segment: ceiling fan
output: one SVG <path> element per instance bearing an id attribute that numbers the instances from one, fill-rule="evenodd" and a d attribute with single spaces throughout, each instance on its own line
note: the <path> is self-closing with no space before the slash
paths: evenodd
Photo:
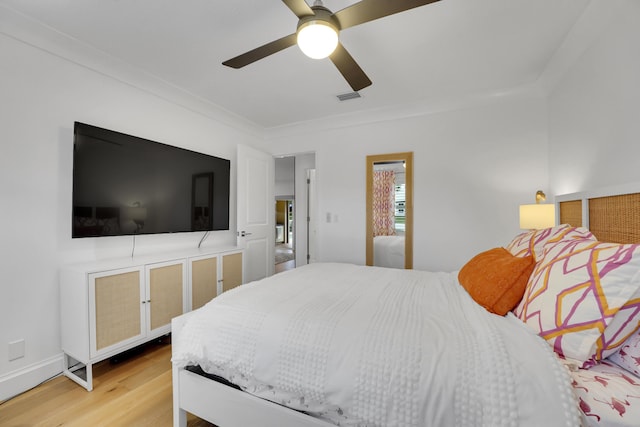
<path id="1" fill-rule="evenodd" d="M 363 0 L 334 13 L 325 7 L 320 0 L 315 0 L 313 6 L 309 6 L 305 0 L 281 0 L 299 19 L 296 32 L 261 46 L 224 62 L 223 65 L 238 69 L 287 48 L 297 44 L 306 55 L 316 59 L 324 58 L 328 56 L 352 88 L 356 92 L 372 84 L 371 81 L 338 39 L 339 31 L 374 20 L 435 2 L 441 0 Z M 326 47 L 317 47 L 324 42 Z"/>

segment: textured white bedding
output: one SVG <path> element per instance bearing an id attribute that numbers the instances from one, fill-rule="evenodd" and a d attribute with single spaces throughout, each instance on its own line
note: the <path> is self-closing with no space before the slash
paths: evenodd
<path id="1" fill-rule="evenodd" d="M 192 314 L 174 343 L 173 363 L 180 367 L 196 363 L 206 371 L 226 378 L 253 394 L 346 426 L 579 426 L 578 409 L 571 390 L 569 375 L 553 354 L 549 346 L 513 316 L 502 317 L 491 314 L 475 303 L 457 282 L 457 274 L 425 272 L 339 264 L 313 264 L 230 290 Z"/>

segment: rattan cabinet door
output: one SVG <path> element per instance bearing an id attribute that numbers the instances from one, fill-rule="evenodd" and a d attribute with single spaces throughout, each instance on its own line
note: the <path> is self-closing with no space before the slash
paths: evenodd
<path id="1" fill-rule="evenodd" d="M 241 251 L 236 253 L 222 255 L 222 291 L 224 292 L 242 284 L 243 276 L 243 255 Z"/>
<path id="2" fill-rule="evenodd" d="M 191 309 L 194 310 L 201 307 L 218 295 L 218 256 L 213 257 L 191 260 Z"/>
<path id="3" fill-rule="evenodd" d="M 125 270 L 118 270 L 90 275 L 90 299 L 91 305 L 89 314 L 91 326 L 91 356 L 95 357 L 105 353 L 112 352 L 122 346 L 144 338 L 145 332 L 145 317 L 141 302 L 144 297 L 144 283 L 142 279 L 143 272 L 141 268 Z"/>
<path id="4" fill-rule="evenodd" d="M 185 313 L 185 266 L 186 262 L 182 260 L 174 262 L 147 266 L 148 276 L 148 299 L 146 302 L 149 313 L 149 327 L 151 335 L 155 336 L 170 332 L 170 327 L 171 319 Z"/>

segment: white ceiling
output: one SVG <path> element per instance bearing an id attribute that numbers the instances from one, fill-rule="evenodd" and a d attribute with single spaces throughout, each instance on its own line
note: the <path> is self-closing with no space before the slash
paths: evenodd
<path id="1" fill-rule="evenodd" d="M 0 5 L 60 33 L 61 38 L 117 60 L 121 67 L 128 67 L 183 91 L 204 102 L 214 104 L 263 128 L 274 128 L 327 117 L 388 108 L 477 93 L 498 93 L 535 82 L 591 0 L 445 0 L 345 30 L 340 34 L 341 42 L 373 81 L 373 85 L 361 91 L 362 98 L 340 103 L 335 96 L 352 91 L 329 59 L 313 60 L 306 57 L 295 46 L 237 70 L 223 66 L 220 62 L 296 31 L 297 17 L 279 0 L 0 0 Z M 324 5 L 335 12 L 352 4 L 354 0 L 325 0 Z"/>

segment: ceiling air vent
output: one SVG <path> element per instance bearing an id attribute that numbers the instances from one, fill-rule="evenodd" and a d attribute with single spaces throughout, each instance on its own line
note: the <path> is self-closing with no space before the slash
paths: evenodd
<path id="1" fill-rule="evenodd" d="M 337 98 L 341 101 L 345 101 L 353 99 L 360 98 L 361 96 L 357 91 L 355 92 L 346 93 L 338 95 L 337 94 Z"/>

